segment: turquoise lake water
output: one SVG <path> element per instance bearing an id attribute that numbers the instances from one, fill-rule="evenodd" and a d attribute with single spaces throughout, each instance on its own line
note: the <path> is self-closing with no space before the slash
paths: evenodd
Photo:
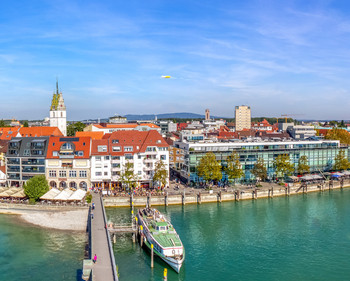
<path id="1" fill-rule="evenodd" d="M 131 242 L 131 235 L 119 235 L 115 250 L 115 256 L 119 269 L 121 281 L 127 281 L 162 280 L 163 268 L 168 268 L 168 281 L 179 280 L 206 280 L 210 281 L 219 280 L 350 280 L 350 189 L 345 189 L 293 196 L 286 198 L 261 199 L 254 201 L 245 201 L 179 206 L 156 207 L 169 218 L 180 236 L 186 249 L 186 258 L 180 274 L 176 274 L 172 269 L 159 259 L 155 259 L 155 267 L 150 269 L 150 254 Z M 130 220 L 130 208 L 109 208 L 106 212 L 110 220 L 116 222 L 126 222 Z"/>
<path id="2" fill-rule="evenodd" d="M 82 266 L 82 260 L 84 256 L 85 234 L 74 232 L 71 233 L 67 232 L 44 229 L 26 224 L 19 220 L 16 216 L 10 215 L 0 215 L 0 280 L 12 281 L 23 280 L 39 281 L 68 280 L 79 280 L 77 277 Z"/>

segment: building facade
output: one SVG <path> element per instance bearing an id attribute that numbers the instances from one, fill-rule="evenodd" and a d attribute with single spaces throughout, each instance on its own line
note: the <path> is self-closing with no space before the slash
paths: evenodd
<path id="1" fill-rule="evenodd" d="M 236 106 L 235 109 L 235 129 L 236 131 L 240 131 L 246 129 L 251 129 L 251 111 L 250 106 L 247 106 L 243 105 L 241 106 Z"/>
<path id="2" fill-rule="evenodd" d="M 108 139 L 98 140 L 93 140 L 91 159 L 92 186 L 97 187 L 101 187 L 105 189 L 120 187 L 123 183 L 122 174 L 125 173 L 127 164 L 131 164 L 131 168 L 135 176 L 136 184 L 140 187 L 152 187 L 155 164 L 160 160 L 165 164 L 165 169 L 169 171 L 169 146 L 158 132 L 154 130 L 146 131 L 135 131 L 117 131 L 111 134 Z"/>
<path id="3" fill-rule="evenodd" d="M 66 106 L 65 106 L 63 97 L 62 92 L 59 92 L 58 87 L 58 82 L 56 82 L 56 91 L 53 95 L 52 101 L 50 109 L 50 126 L 53 127 L 57 127 L 61 131 L 64 136 L 67 136 L 67 128 L 66 117 L 67 119 L 66 112 Z"/>
<path id="4" fill-rule="evenodd" d="M 22 186 L 27 180 L 36 175 L 45 175 L 45 159 L 47 154 L 49 139 L 49 137 L 25 137 L 23 138 L 13 138 L 9 141 L 6 156 L 6 168 L 7 182 L 8 186 Z"/>
<path id="5" fill-rule="evenodd" d="M 74 189 L 78 188 L 86 189 L 92 185 L 90 180 L 91 176 L 90 154 L 91 146 L 91 138 L 87 137 L 50 137 L 49 142 L 45 166 L 46 166 L 46 177 L 51 187 L 62 189 L 69 187 Z"/>
<path id="6" fill-rule="evenodd" d="M 308 159 L 308 163 L 311 172 L 318 172 L 331 170 L 334 163 L 334 158 L 342 149 L 349 160 L 350 155 L 348 146 L 340 146 L 339 141 L 315 140 L 317 141 L 307 141 L 249 142 L 207 142 L 196 143 L 180 142 L 175 142 L 175 146 L 182 148 L 185 152 L 185 162 L 181 174 L 182 177 L 186 178 L 187 182 L 194 184 L 203 180 L 197 174 L 197 166 L 204 155 L 208 152 L 213 152 L 223 167 L 227 165 L 226 160 L 228 155 L 234 151 L 238 153 L 240 162 L 245 175 L 244 180 L 249 181 L 254 179 L 251 170 L 254 166 L 259 158 L 263 159 L 267 169 L 269 179 L 276 177 L 276 173 L 273 162 L 280 154 L 288 154 L 296 170 L 300 157 L 305 155 Z M 227 181 L 227 176 L 224 171 L 222 181 Z"/>

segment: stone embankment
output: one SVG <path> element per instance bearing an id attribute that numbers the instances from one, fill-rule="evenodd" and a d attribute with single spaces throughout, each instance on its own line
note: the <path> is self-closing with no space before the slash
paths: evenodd
<path id="1" fill-rule="evenodd" d="M 21 219 L 28 223 L 42 227 L 54 229 L 65 230 L 82 231 L 86 231 L 88 211 L 88 207 L 76 207 L 56 206 L 36 205 L 14 204 L 4 203 L 0 203 L 0 214 L 6 214 L 19 215 Z"/>
<path id="2" fill-rule="evenodd" d="M 186 193 L 186 190 L 183 193 L 167 195 L 150 196 L 116 197 L 104 197 L 104 203 L 105 207 L 130 207 L 133 201 L 134 206 L 146 206 L 148 202 L 151 206 L 168 205 L 178 205 L 195 204 L 219 202 L 229 201 L 250 200 L 264 198 L 270 198 L 282 196 L 287 196 L 301 194 L 311 192 L 320 192 L 334 189 L 350 187 L 350 185 L 341 186 L 339 182 L 335 182 L 330 185 L 329 183 L 325 184 L 303 186 L 299 185 L 290 187 L 279 186 L 266 189 L 252 188 L 248 189 L 234 190 L 230 192 L 218 191 L 207 192 L 209 191 L 200 190 L 195 192 Z"/>

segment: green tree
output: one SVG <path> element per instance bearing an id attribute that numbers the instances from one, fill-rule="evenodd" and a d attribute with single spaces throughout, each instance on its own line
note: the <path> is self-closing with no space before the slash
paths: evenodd
<path id="1" fill-rule="evenodd" d="M 67 136 L 75 136 L 75 133 L 78 131 L 83 131 L 85 127 L 86 127 L 84 123 L 80 122 L 75 122 L 77 123 L 72 123 L 67 126 Z"/>
<path id="2" fill-rule="evenodd" d="M 28 121 L 24 121 L 23 126 L 24 127 L 29 127 Z"/>
<path id="3" fill-rule="evenodd" d="M 263 181 L 267 179 L 267 170 L 265 165 L 264 162 L 263 158 L 258 158 L 257 163 L 256 163 L 251 171 L 252 174 L 259 180 Z"/>
<path id="4" fill-rule="evenodd" d="M 24 192 L 31 202 L 35 202 L 36 201 L 49 190 L 49 186 L 47 181 L 44 175 L 39 175 L 33 177 L 26 182 L 23 187 L 24 188 Z"/>
<path id="5" fill-rule="evenodd" d="M 205 181 L 206 185 L 210 180 L 218 181 L 222 179 L 221 165 L 220 164 L 216 159 L 215 154 L 212 152 L 208 152 L 202 157 L 198 166 L 197 165 L 197 170 L 198 176 L 202 177 Z"/>
<path id="6" fill-rule="evenodd" d="M 121 172 L 120 179 L 123 184 L 127 187 L 127 189 L 132 191 L 135 187 L 136 186 L 136 182 L 138 179 L 136 175 L 134 174 L 133 163 L 127 162 L 124 167 L 123 171 Z"/>
<path id="7" fill-rule="evenodd" d="M 298 161 L 298 165 L 297 170 L 298 174 L 302 174 L 301 175 L 309 172 L 310 170 L 310 166 L 308 164 L 308 160 L 307 156 L 304 155 L 300 157 Z"/>
<path id="8" fill-rule="evenodd" d="M 242 178 L 245 175 L 241 164 L 239 160 L 239 155 L 235 152 L 234 151 L 226 158 L 227 166 L 225 167 L 225 171 L 227 175 L 229 180 L 233 180 L 235 184 L 236 179 Z"/>
<path id="9" fill-rule="evenodd" d="M 0 120 L 0 127 L 6 127 L 5 121 L 4 120 Z"/>
<path id="10" fill-rule="evenodd" d="M 335 162 L 333 166 L 333 169 L 336 170 L 346 170 L 350 168 L 350 163 L 348 159 L 347 159 L 345 155 L 345 151 L 341 149 L 335 158 Z"/>
<path id="11" fill-rule="evenodd" d="M 160 183 L 160 185 L 164 186 L 168 183 L 167 182 L 169 175 L 168 171 L 163 161 L 161 160 L 160 160 L 155 163 L 155 167 L 154 171 L 153 180 L 154 184 L 156 182 Z"/>
<path id="12" fill-rule="evenodd" d="M 279 154 L 273 162 L 273 165 L 276 171 L 277 176 L 279 176 L 284 177 L 284 176 L 292 174 L 294 170 L 294 165 L 290 162 L 290 158 L 288 154 L 281 154 L 280 156 Z"/>

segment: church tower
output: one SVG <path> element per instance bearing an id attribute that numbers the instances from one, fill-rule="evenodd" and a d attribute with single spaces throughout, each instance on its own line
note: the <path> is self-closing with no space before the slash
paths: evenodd
<path id="1" fill-rule="evenodd" d="M 63 98 L 62 93 L 63 92 L 59 93 L 58 85 L 58 81 L 56 81 L 56 94 L 54 91 L 50 110 L 50 127 L 58 127 L 64 136 L 67 136 L 66 114 L 66 109 Z"/>

